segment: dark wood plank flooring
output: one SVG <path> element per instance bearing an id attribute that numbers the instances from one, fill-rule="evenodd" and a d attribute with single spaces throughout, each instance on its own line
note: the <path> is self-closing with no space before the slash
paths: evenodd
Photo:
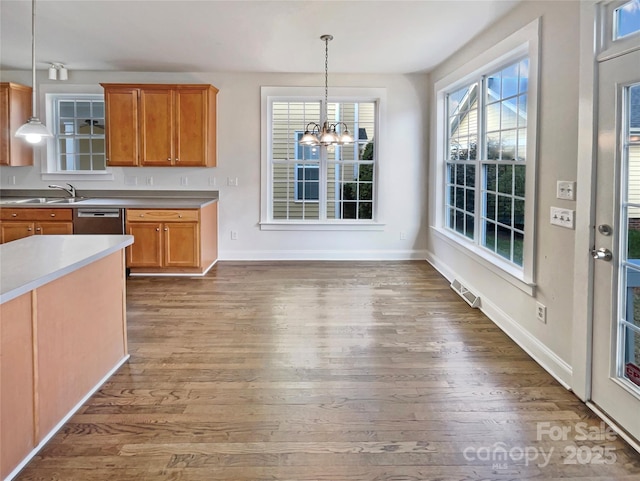
<path id="1" fill-rule="evenodd" d="M 479 311 L 470 308 L 426 262 L 221 262 L 204 278 L 131 278 L 128 282 L 129 361 L 94 395 L 19 475 L 18 480 L 138 481 L 145 480 L 294 480 L 298 481 L 413 480 L 640 480 L 640 456 L 619 439 L 602 439 L 600 421 L 571 393 L 565 390 Z M 579 434 L 589 429 L 595 439 L 581 440 Z M 554 440 L 548 433 L 567 432 L 564 438 Z"/>

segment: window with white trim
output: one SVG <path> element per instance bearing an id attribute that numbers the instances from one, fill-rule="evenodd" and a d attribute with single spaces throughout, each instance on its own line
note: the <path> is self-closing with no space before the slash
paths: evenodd
<path id="1" fill-rule="evenodd" d="M 447 237 L 502 270 L 528 283 L 533 281 L 533 245 L 535 190 L 537 81 L 537 34 L 528 42 L 509 51 L 502 47 L 494 59 L 486 58 L 486 62 L 476 61 L 473 71 L 462 73 L 457 80 L 453 73 L 444 84 L 436 85 L 439 102 L 438 128 L 442 141 L 437 150 L 440 163 L 440 191 L 442 211 L 438 223 Z"/>
<path id="2" fill-rule="evenodd" d="M 62 173 L 77 172 L 104 172 L 106 168 L 105 141 L 105 111 L 103 95 L 84 95 L 54 94 L 49 96 L 48 100 L 52 113 L 52 125 L 53 141 L 49 144 L 53 158 L 49 164 L 49 171 Z"/>
<path id="3" fill-rule="evenodd" d="M 375 218 L 375 179 L 376 157 L 375 139 L 377 110 L 377 101 L 354 101 L 328 102 L 329 123 L 346 122 L 355 139 L 355 143 L 327 147 L 303 146 L 298 143 L 302 132 L 309 122 L 319 122 L 324 106 L 322 100 L 277 98 L 269 100 L 267 126 L 267 134 L 269 138 L 267 155 L 269 195 L 268 204 L 268 221 L 316 223 L 341 221 L 356 222 L 372 222 Z"/>

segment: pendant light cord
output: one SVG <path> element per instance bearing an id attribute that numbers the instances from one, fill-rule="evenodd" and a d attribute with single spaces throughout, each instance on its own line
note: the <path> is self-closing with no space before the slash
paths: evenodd
<path id="1" fill-rule="evenodd" d="M 32 23 L 31 27 L 32 53 L 32 118 L 37 118 L 37 103 L 36 80 L 36 71 L 35 56 L 36 52 L 35 39 L 35 19 L 36 15 L 35 8 L 35 0 L 32 0 Z"/>

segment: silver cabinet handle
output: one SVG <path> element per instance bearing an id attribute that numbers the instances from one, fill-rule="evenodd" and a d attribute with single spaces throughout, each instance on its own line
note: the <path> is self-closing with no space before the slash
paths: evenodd
<path id="1" fill-rule="evenodd" d="M 50 216 L 51 217 L 55 217 L 56 214 L 55 213 L 51 213 Z"/>
<path id="2" fill-rule="evenodd" d="M 156 231 L 160 231 L 160 228 L 156 228 Z"/>
<path id="3" fill-rule="evenodd" d="M 11 215 L 12 217 L 16 217 L 18 215 L 16 213 L 12 213 Z"/>
<path id="4" fill-rule="evenodd" d="M 169 230 L 167 226 L 166 228 L 165 226 L 164 231 L 168 231 Z"/>

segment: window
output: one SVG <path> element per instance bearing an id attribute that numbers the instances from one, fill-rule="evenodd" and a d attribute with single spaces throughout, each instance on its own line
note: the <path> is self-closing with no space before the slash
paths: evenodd
<path id="1" fill-rule="evenodd" d="M 630 0 L 614 10 L 614 29 L 614 40 L 622 38 L 632 34 L 640 32 L 640 0 Z"/>
<path id="2" fill-rule="evenodd" d="M 537 75 L 538 23 L 534 22 L 436 84 L 437 102 L 439 111 L 437 126 L 439 142 L 437 146 L 438 184 L 436 231 L 452 244 L 473 254 L 486 266 L 529 293 L 533 279 L 533 248 L 535 191 Z"/>
<path id="3" fill-rule="evenodd" d="M 446 161 L 447 180 L 446 199 L 446 227 L 462 235 L 519 267 L 523 266 L 523 253 L 524 233 L 527 126 L 527 97 L 529 62 L 526 58 L 511 63 L 503 68 L 482 76 L 475 82 L 458 89 L 446 95 L 448 127 L 447 134 L 448 157 Z"/>
<path id="4" fill-rule="evenodd" d="M 51 126 L 53 134 L 53 142 L 49 144 L 49 172 L 65 173 L 74 172 L 86 173 L 106 171 L 105 140 L 105 115 L 104 100 L 102 95 L 61 95 L 47 95 L 48 104 L 51 110 Z"/>
<path id="5" fill-rule="evenodd" d="M 266 134 L 268 138 L 266 157 L 267 183 L 267 207 L 263 211 L 263 223 L 293 222 L 311 224 L 344 222 L 371 223 L 375 220 L 376 142 L 375 137 L 378 102 L 374 100 L 328 102 L 329 123 L 346 122 L 356 141 L 348 145 L 324 147 L 303 146 L 298 143 L 304 129 L 309 122 L 319 122 L 325 109 L 323 99 L 293 97 L 268 98 L 268 113 Z"/>

